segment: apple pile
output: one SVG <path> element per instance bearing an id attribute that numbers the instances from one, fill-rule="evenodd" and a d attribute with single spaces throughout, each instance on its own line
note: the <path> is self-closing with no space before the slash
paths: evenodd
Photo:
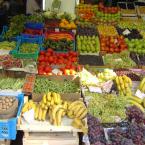
<path id="1" fill-rule="evenodd" d="M 95 36 L 79 36 L 78 34 L 77 39 L 77 46 L 78 52 L 83 53 L 98 53 L 100 49 L 100 45 L 98 36 L 93 35 Z"/>
<path id="2" fill-rule="evenodd" d="M 123 36 L 119 36 L 120 35 L 116 36 L 100 36 L 100 44 L 101 50 L 102 52 L 111 53 L 118 53 L 122 51 L 127 49 L 127 45 Z"/>
<path id="3" fill-rule="evenodd" d="M 126 38 L 126 42 L 128 46 L 130 52 L 134 52 L 140 54 L 145 54 L 145 40 L 143 39 L 134 39 L 130 40 Z"/>
<path id="4" fill-rule="evenodd" d="M 75 75 L 77 70 L 80 70 L 80 66 L 78 65 L 77 64 L 78 60 L 78 56 L 77 52 L 72 51 L 65 53 L 58 53 L 54 51 L 52 51 L 54 50 L 50 48 L 48 49 L 46 50 L 48 51 L 40 51 L 40 53 L 38 59 L 38 74 L 41 75 L 54 75 L 52 74 L 59 75 Z"/>

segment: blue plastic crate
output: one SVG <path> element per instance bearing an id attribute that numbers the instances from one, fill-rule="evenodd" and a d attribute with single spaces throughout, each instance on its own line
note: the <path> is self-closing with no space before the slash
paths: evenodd
<path id="1" fill-rule="evenodd" d="M 23 34 L 23 35 L 19 37 L 17 42 L 16 47 L 14 50 L 10 51 L 10 55 L 11 53 L 15 58 L 26 59 L 33 59 L 37 60 L 39 53 L 40 50 L 44 50 L 43 46 L 42 46 L 44 38 L 42 36 L 38 36 Z M 39 45 L 39 49 L 34 53 L 23 53 L 19 52 L 20 48 L 20 46 L 24 43 L 35 43 Z"/>
<path id="2" fill-rule="evenodd" d="M 44 28 L 44 24 L 42 23 L 28 22 L 29 23 L 25 23 L 25 28 L 36 29 L 43 29 Z"/>
<path id="3" fill-rule="evenodd" d="M 17 130 L 16 125 L 17 127 L 17 120 L 20 115 L 24 102 L 24 96 L 23 94 L 19 94 L 15 93 L 17 94 L 7 93 L 0 93 L 0 96 L 16 96 L 16 97 L 18 100 L 18 109 L 16 117 L 12 118 L 13 119 L 4 120 L 0 120 L 0 140 L 6 139 L 9 140 L 15 140 L 16 138 Z"/>

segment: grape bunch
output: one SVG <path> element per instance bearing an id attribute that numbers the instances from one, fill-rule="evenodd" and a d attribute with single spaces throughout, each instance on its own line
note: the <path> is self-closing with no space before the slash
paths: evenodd
<path id="1" fill-rule="evenodd" d="M 89 139 L 91 144 L 98 145 L 105 145 L 106 141 L 103 127 L 101 126 L 100 121 L 96 118 L 90 115 L 88 115 L 88 133 Z"/>
<path id="2" fill-rule="evenodd" d="M 126 114 L 129 122 L 130 120 L 130 122 L 134 121 L 138 123 L 145 123 L 145 118 L 144 114 L 138 107 L 134 105 L 135 106 L 131 106 L 127 108 L 126 109 Z"/>
<path id="3" fill-rule="evenodd" d="M 108 131 L 108 133 L 109 139 L 111 143 L 110 145 L 145 145 L 145 126 L 141 125 L 142 124 L 138 124 L 134 122 L 135 123 L 130 123 L 128 127 L 123 129 L 124 128 L 117 127 L 114 129 L 110 131 Z"/>

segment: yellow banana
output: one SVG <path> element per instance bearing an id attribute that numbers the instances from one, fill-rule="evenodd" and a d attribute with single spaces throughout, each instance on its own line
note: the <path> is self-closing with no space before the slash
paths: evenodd
<path id="1" fill-rule="evenodd" d="M 117 86 L 120 86 L 119 81 L 118 75 L 115 79 Z"/>
<path id="2" fill-rule="evenodd" d="M 63 103 L 63 107 L 66 111 L 68 107 L 68 105 L 67 101 L 64 101 Z"/>
<path id="3" fill-rule="evenodd" d="M 30 102 L 26 102 L 23 107 L 22 112 L 23 113 L 27 112 L 28 111 L 29 103 Z"/>
<path id="4" fill-rule="evenodd" d="M 42 112 L 42 121 L 45 121 L 46 119 L 47 110 L 45 108 Z"/>
<path id="5" fill-rule="evenodd" d="M 63 105 L 55 105 L 54 107 L 53 105 L 52 112 L 52 117 L 54 121 L 56 117 L 56 112 L 63 107 L 61 106 Z"/>
<path id="6" fill-rule="evenodd" d="M 42 119 L 42 108 L 40 107 L 39 109 L 38 120 L 41 121 Z"/>
<path id="7" fill-rule="evenodd" d="M 144 113 L 145 111 L 143 107 L 143 106 L 136 102 L 132 100 L 128 100 L 128 102 L 136 106 Z"/>
<path id="8" fill-rule="evenodd" d="M 76 115 L 75 113 L 76 118 L 79 118 L 81 115 L 86 109 L 87 108 L 82 107 Z"/>
<path id="9" fill-rule="evenodd" d="M 60 94 L 57 93 L 57 104 L 61 104 L 62 103 Z"/>
<path id="10" fill-rule="evenodd" d="M 54 98 L 52 98 L 51 101 L 50 105 L 53 106 L 54 104 Z"/>
<path id="11" fill-rule="evenodd" d="M 38 119 L 39 109 L 39 105 L 37 105 L 36 108 L 35 113 L 35 117 L 34 117 L 36 121 Z"/>
<path id="12" fill-rule="evenodd" d="M 47 102 L 47 96 L 48 95 L 44 94 L 43 99 L 42 99 L 44 104 L 48 103 Z"/>
<path id="13" fill-rule="evenodd" d="M 81 101 L 75 101 L 71 103 L 68 109 L 70 110 L 75 106 L 79 104 L 83 105 L 85 104 Z"/>
<path id="14" fill-rule="evenodd" d="M 134 101 L 140 104 L 144 101 L 143 100 L 135 96 L 131 96 L 127 99 L 131 100 L 135 100 Z"/>
<path id="15" fill-rule="evenodd" d="M 49 107 L 51 103 L 52 102 L 47 102 L 46 106 Z"/>
<path id="16" fill-rule="evenodd" d="M 119 76 L 118 79 L 119 79 L 119 83 L 120 85 L 124 84 L 122 77 L 123 76 Z"/>
<path id="17" fill-rule="evenodd" d="M 71 119 L 75 118 L 74 113 L 73 115 L 73 111 L 68 111 L 67 114 L 67 116 Z"/>
<path id="18" fill-rule="evenodd" d="M 34 110 L 34 112 L 36 108 L 36 104 L 33 104 L 32 107 Z"/>
<path id="19" fill-rule="evenodd" d="M 80 105 L 78 105 L 71 109 L 74 113 L 75 114 L 77 114 L 82 107 L 85 107 L 83 106 L 79 104 Z"/>
<path id="20" fill-rule="evenodd" d="M 88 111 L 87 110 L 86 108 L 83 113 L 77 118 L 82 119 L 84 119 L 86 116 Z"/>
<path id="21" fill-rule="evenodd" d="M 58 97 L 56 93 L 52 93 L 52 96 L 54 100 L 54 102 L 57 106 L 58 102 Z"/>
<path id="22" fill-rule="evenodd" d="M 65 112 L 64 109 L 59 109 L 56 114 L 56 120 L 57 126 L 60 126 L 61 125 L 61 121 L 63 112 Z"/>
<path id="23" fill-rule="evenodd" d="M 145 79 L 144 77 L 139 86 L 139 88 L 141 91 L 142 89 L 145 84 Z"/>
<path id="24" fill-rule="evenodd" d="M 51 92 L 48 92 L 47 95 L 47 101 L 49 101 L 50 103 L 51 99 Z"/>

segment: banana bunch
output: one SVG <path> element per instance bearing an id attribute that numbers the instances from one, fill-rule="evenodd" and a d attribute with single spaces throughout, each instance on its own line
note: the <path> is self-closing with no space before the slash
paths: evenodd
<path id="1" fill-rule="evenodd" d="M 71 124 L 74 128 L 81 129 L 85 135 L 88 131 L 87 126 L 87 125 L 85 121 L 77 118 L 75 118 L 72 122 Z"/>
<path id="2" fill-rule="evenodd" d="M 132 94 L 131 87 L 132 89 L 132 80 L 128 77 L 125 75 L 121 76 L 117 76 L 115 79 L 119 93 L 121 94 L 119 95 L 131 96 Z"/>
<path id="3" fill-rule="evenodd" d="M 35 114 L 35 120 L 44 121 L 46 120 L 46 115 L 49 110 L 51 110 L 51 107 L 52 109 L 54 105 L 58 105 L 62 103 L 61 97 L 60 94 L 54 93 L 55 92 L 50 92 L 46 94 L 44 94 L 44 97 L 43 95 L 42 99 L 36 107 Z"/>
<path id="4" fill-rule="evenodd" d="M 22 113 L 24 113 L 32 109 L 34 109 L 35 112 L 36 107 L 36 103 L 35 103 L 31 100 L 29 100 L 29 101 L 25 103 L 22 109 Z"/>
<path id="5" fill-rule="evenodd" d="M 143 100 L 135 96 L 132 96 L 128 97 L 128 102 L 129 104 L 137 106 L 142 112 L 145 112 L 145 97 Z"/>
<path id="6" fill-rule="evenodd" d="M 144 93 L 145 93 L 145 79 L 144 77 L 139 86 L 139 90 Z"/>
<path id="7" fill-rule="evenodd" d="M 50 108 L 48 113 L 50 121 L 50 123 L 56 126 L 60 126 L 62 121 L 62 116 L 63 118 L 66 114 L 68 107 L 68 102 L 66 101 L 62 101 L 62 104 L 54 105 L 53 104 L 52 108 Z"/>
<path id="8" fill-rule="evenodd" d="M 80 119 L 84 119 L 86 117 L 87 113 L 88 112 L 86 107 L 84 103 L 81 101 L 75 101 L 69 104 L 67 112 L 67 116 L 72 119 L 76 118 Z"/>

